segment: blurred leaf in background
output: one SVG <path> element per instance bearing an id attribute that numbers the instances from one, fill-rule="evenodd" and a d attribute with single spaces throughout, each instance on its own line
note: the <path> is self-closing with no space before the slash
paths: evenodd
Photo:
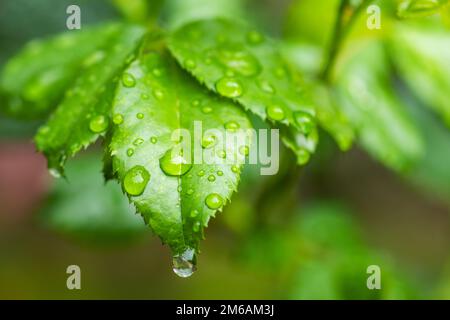
<path id="1" fill-rule="evenodd" d="M 96 153 L 91 154 L 85 154 L 75 159 L 67 165 L 67 179 L 56 179 L 46 205 L 39 216 L 39 220 L 42 225 L 64 235 L 85 243 L 106 245 L 127 242 L 137 239 L 148 233 L 148 227 L 146 227 L 142 218 L 136 214 L 134 208 L 123 195 L 119 185 L 112 182 L 105 184 L 101 176 L 101 156 Z"/>

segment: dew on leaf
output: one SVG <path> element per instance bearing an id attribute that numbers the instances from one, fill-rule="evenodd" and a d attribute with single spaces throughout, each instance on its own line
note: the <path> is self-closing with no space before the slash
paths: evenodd
<path id="1" fill-rule="evenodd" d="M 104 115 L 97 115 L 91 119 L 89 125 L 89 129 L 94 133 L 99 133 L 103 132 L 108 128 L 109 124 L 109 122 L 108 117 L 107 117 Z"/>
<path id="2" fill-rule="evenodd" d="M 218 157 L 224 159 L 226 158 L 226 152 L 223 150 L 219 150 L 217 153 Z"/>
<path id="3" fill-rule="evenodd" d="M 194 192 L 195 191 L 191 188 L 189 188 L 186 192 L 187 195 L 192 195 Z"/>
<path id="4" fill-rule="evenodd" d="M 134 149 L 133 148 L 129 148 L 128 150 L 127 148 L 127 156 L 131 157 L 132 156 L 134 155 Z"/>
<path id="5" fill-rule="evenodd" d="M 144 139 L 140 138 L 138 138 L 134 140 L 133 145 L 137 146 L 141 145 L 144 141 Z"/>
<path id="6" fill-rule="evenodd" d="M 204 170 L 201 170 L 196 174 L 200 177 L 204 176 L 205 173 Z"/>
<path id="7" fill-rule="evenodd" d="M 192 166 L 192 163 L 189 163 L 187 159 L 179 152 L 173 152 L 173 149 L 169 149 L 159 161 L 161 169 L 166 175 L 173 176 L 180 176 L 184 174 L 190 170 Z"/>
<path id="8" fill-rule="evenodd" d="M 180 277 L 185 278 L 190 277 L 196 270 L 196 259 L 195 250 L 193 249 L 188 249 L 181 254 L 175 255 L 173 258 L 173 269 L 174 273 Z"/>
<path id="9" fill-rule="evenodd" d="M 268 107 L 267 106 L 266 111 L 267 115 L 269 119 L 276 121 L 280 121 L 284 119 L 285 118 L 285 114 L 283 108 L 278 105 L 272 105 Z"/>
<path id="10" fill-rule="evenodd" d="M 200 230 L 200 226 L 201 226 L 200 222 L 196 221 L 193 225 L 193 230 L 194 232 L 198 232 Z"/>
<path id="11" fill-rule="evenodd" d="M 117 125 L 119 125 L 123 123 L 124 119 L 122 115 L 120 114 L 115 114 L 113 117 L 113 123 Z"/>
<path id="12" fill-rule="evenodd" d="M 195 61 L 191 59 L 187 59 L 184 64 L 187 69 L 195 69 L 197 65 L 196 65 Z"/>
<path id="13" fill-rule="evenodd" d="M 235 165 L 234 164 L 231 168 L 231 171 L 234 173 L 238 173 L 239 171 L 239 167 Z"/>
<path id="14" fill-rule="evenodd" d="M 217 51 L 215 55 L 218 62 L 222 64 L 226 69 L 244 76 L 248 77 L 253 76 L 259 74 L 261 70 L 261 66 L 257 60 L 253 55 L 246 51 L 230 49 L 222 49 Z"/>
<path id="15" fill-rule="evenodd" d="M 217 179 L 216 178 L 214 175 L 209 175 L 208 177 L 208 181 L 213 182 Z"/>
<path id="16" fill-rule="evenodd" d="M 203 108 L 202 106 L 202 111 L 204 114 L 208 114 L 212 112 L 213 108 L 212 110 L 212 107 L 208 106 L 204 106 Z"/>
<path id="17" fill-rule="evenodd" d="M 137 119 L 143 119 L 144 118 L 144 114 L 142 113 L 137 113 L 136 116 Z"/>
<path id="18" fill-rule="evenodd" d="M 245 145 L 241 146 L 239 149 L 239 153 L 243 155 L 248 156 L 249 154 L 249 147 Z"/>
<path id="19" fill-rule="evenodd" d="M 162 100 L 164 97 L 164 92 L 161 90 L 157 89 L 153 91 L 153 93 L 154 97 L 158 100 Z"/>
<path id="20" fill-rule="evenodd" d="M 231 98 L 235 98 L 240 97 L 243 93 L 243 89 L 241 84 L 237 79 L 225 77 L 219 80 L 216 84 L 216 88 L 219 93 L 223 96 Z"/>
<path id="21" fill-rule="evenodd" d="M 157 142 L 157 138 L 153 136 L 153 137 L 150 138 L 150 142 L 153 144 L 156 144 Z"/>
<path id="22" fill-rule="evenodd" d="M 315 126 L 315 124 L 313 118 L 309 113 L 302 111 L 295 111 L 293 115 L 295 121 L 300 128 L 300 129 L 303 133 L 307 135 L 308 134 L 312 131 Z"/>
<path id="23" fill-rule="evenodd" d="M 259 88 L 263 91 L 267 93 L 273 94 L 275 93 L 275 89 L 271 84 L 270 82 L 264 79 L 258 79 L 257 84 Z"/>
<path id="24" fill-rule="evenodd" d="M 215 193 L 212 193 L 208 195 L 205 200 L 205 205 L 206 203 L 207 207 L 213 210 L 219 209 L 223 204 L 223 199 L 219 194 Z"/>
<path id="25" fill-rule="evenodd" d="M 204 136 L 201 142 L 201 143 L 202 148 L 206 148 L 205 149 L 213 147 L 216 143 L 216 137 L 213 135 L 207 135 L 205 136 Z"/>
<path id="26" fill-rule="evenodd" d="M 226 129 L 232 132 L 234 132 L 241 127 L 239 125 L 236 121 L 231 120 L 231 121 L 226 122 L 224 126 L 225 128 Z"/>
<path id="27" fill-rule="evenodd" d="M 143 166 L 135 166 L 127 172 L 124 178 L 123 183 L 124 190 L 131 196 L 137 196 L 141 195 L 144 191 L 150 179 L 150 174 Z"/>
<path id="28" fill-rule="evenodd" d="M 129 73 L 124 73 L 122 76 L 122 82 L 124 86 L 130 88 L 135 86 L 136 82 L 136 81 L 133 75 Z"/>
<path id="29" fill-rule="evenodd" d="M 190 216 L 190 217 L 194 218 L 198 216 L 199 212 L 198 210 L 194 209 L 192 211 L 191 209 Z"/>
<path id="30" fill-rule="evenodd" d="M 260 33 L 257 31 L 251 31 L 247 33 L 246 38 L 248 43 L 253 45 L 260 44 L 263 42 L 264 42 L 264 36 Z"/>
<path id="31" fill-rule="evenodd" d="M 221 170 L 217 171 L 217 175 L 219 176 L 223 176 L 223 171 L 219 171 Z"/>

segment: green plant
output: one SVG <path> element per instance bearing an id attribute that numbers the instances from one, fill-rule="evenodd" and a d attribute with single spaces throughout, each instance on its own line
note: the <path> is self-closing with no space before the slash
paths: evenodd
<path id="1" fill-rule="evenodd" d="M 151 228 L 173 251 L 176 272 L 182 276 L 189 276 L 194 268 L 199 245 L 209 221 L 230 199 L 238 184 L 243 160 L 230 164 L 192 164 L 181 151 L 182 139 L 171 134 L 182 128 L 193 133 L 196 120 L 206 128 L 221 132 L 252 128 L 251 114 L 280 130 L 282 142 L 295 153 L 299 165 L 305 165 L 316 150 L 321 129 L 331 135 L 343 151 L 350 149 L 355 138 L 372 155 L 391 168 L 402 172 L 412 167 L 422 158 L 424 147 L 421 135 L 393 85 L 391 60 L 396 61 L 397 71 L 423 101 L 441 115 L 450 126 L 450 108 L 445 95 L 450 89 L 448 53 L 450 39 L 441 22 L 433 19 L 421 24 L 398 21 L 396 1 L 386 1 L 378 4 L 386 14 L 381 31 L 368 31 L 363 13 L 373 1 L 330 1 L 314 7 L 317 12 L 330 15 L 334 26 L 326 37 L 317 36 L 319 27 L 303 16 L 315 1 L 294 2 L 290 15 L 295 24 L 281 41 L 265 35 L 250 24 L 230 19 L 235 12 L 242 14 L 239 1 L 218 1 L 217 8 L 200 14 L 185 7 L 200 8 L 202 1 L 168 1 L 168 31 L 156 26 L 147 1 L 137 0 L 131 5 L 119 0 L 114 2 L 131 22 L 117 22 L 65 33 L 48 39 L 34 41 L 7 63 L 1 75 L 0 84 L 4 111 L 9 115 L 24 119 L 51 115 L 35 136 L 36 147 L 47 157 L 50 170 L 54 176 L 63 176 L 66 161 L 101 138 L 104 146 L 104 178 L 119 180 L 123 190 Z M 401 17 L 433 14 L 440 10 L 445 18 L 448 11 L 448 1 L 402 1 L 398 10 Z M 247 155 L 250 137 L 242 136 L 242 146 L 211 154 L 218 158 Z M 196 137 L 192 144 L 202 145 L 203 155 L 211 153 L 208 137 Z M 170 156 L 180 148 L 178 158 Z M 415 86 L 429 86 L 429 91 Z"/>

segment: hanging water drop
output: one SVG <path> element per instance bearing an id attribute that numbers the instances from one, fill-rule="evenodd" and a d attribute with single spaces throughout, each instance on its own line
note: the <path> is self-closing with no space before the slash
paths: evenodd
<path id="1" fill-rule="evenodd" d="M 295 111 L 293 115 L 295 121 L 300 128 L 300 129 L 303 133 L 307 135 L 314 129 L 315 125 L 313 118 L 309 113 L 302 111 Z"/>
<path id="2" fill-rule="evenodd" d="M 173 258 L 173 269 L 174 273 L 178 275 L 179 277 L 186 278 L 191 276 L 196 270 L 196 257 L 195 250 L 193 249 L 187 249 L 181 254 L 175 255 Z"/>
<path id="3" fill-rule="evenodd" d="M 150 173 L 142 166 L 135 166 L 127 172 L 124 178 L 123 183 L 124 190 L 131 196 L 136 196 L 141 195 L 144 191 L 150 179 Z"/>

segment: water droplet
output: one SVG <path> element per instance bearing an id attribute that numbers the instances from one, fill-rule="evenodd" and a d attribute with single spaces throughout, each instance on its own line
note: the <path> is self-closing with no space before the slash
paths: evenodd
<path id="1" fill-rule="evenodd" d="M 308 113 L 303 111 L 295 111 L 293 115 L 295 121 L 298 125 L 303 133 L 307 135 L 314 129 L 315 125 L 313 117 Z"/>
<path id="2" fill-rule="evenodd" d="M 107 129 L 109 125 L 109 121 L 107 117 L 103 115 L 97 115 L 90 120 L 89 127 L 91 131 L 95 133 L 99 133 L 103 132 Z"/>
<path id="3" fill-rule="evenodd" d="M 52 177 L 57 178 L 61 178 L 61 174 L 59 170 L 55 168 L 49 168 L 49 172 Z"/>
<path id="4" fill-rule="evenodd" d="M 239 150 L 240 154 L 247 156 L 249 155 L 249 147 L 245 145 L 244 145 L 240 147 Z"/>
<path id="5" fill-rule="evenodd" d="M 134 149 L 133 148 L 129 148 L 128 150 L 127 148 L 127 155 L 130 157 L 134 155 Z"/>
<path id="6" fill-rule="evenodd" d="M 213 135 L 206 135 L 208 136 L 204 136 L 201 142 L 202 148 L 206 148 L 205 149 L 213 147 L 216 143 L 216 137 Z"/>
<path id="7" fill-rule="evenodd" d="M 223 176 L 223 171 L 219 171 L 221 170 L 217 171 L 217 175 L 219 176 Z"/>
<path id="8" fill-rule="evenodd" d="M 188 195 L 192 195 L 194 192 L 195 191 L 191 188 L 189 188 L 186 193 Z"/>
<path id="9" fill-rule="evenodd" d="M 152 144 L 156 144 L 157 142 L 157 138 L 153 136 L 154 137 L 151 137 L 150 141 Z"/>
<path id="10" fill-rule="evenodd" d="M 232 132 L 234 132 L 241 127 L 239 125 L 236 121 L 229 121 L 227 122 L 226 122 L 224 126 L 225 128 L 226 129 Z"/>
<path id="11" fill-rule="evenodd" d="M 142 166 L 135 166 L 127 172 L 124 178 L 123 183 L 124 190 L 131 196 L 136 196 L 141 195 L 144 191 L 150 179 L 150 173 Z"/>
<path id="12" fill-rule="evenodd" d="M 222 150 L 219 150 L 217 153 L 218 157 L 224 159 L 226 158 L 226 151 Z"/>
<path id="13" fill-rule="evenodd" d="M 187 159 L 182 155 L 182 152 L 173 152 L 173 149 L 168 150 L 160 160 L 160 166 L 163 171 L 166 175 L 173 176 L 180 176 L 184 174 L 190 170 L 192 166 L 192 163 L 188 163 Z"/>
<path id="14" fill-rule="evenodd" d="M 231 171 L 234 173 L 238 173 L 239 171 L 239 167 L 235 165 L 234 164 L 231 168 Z"/>
<path id="15" fill-rule="evenodd" d="M 173 258 L 173 269 L 174 273 L 183 278 L 186 278 L 191 276 L 196 270 L 196 259 L 195 250 L 193 249 L 188 249 L 179 255 L 175 255 Z"/>
<path id="16" fill-rule="evenodd" d="M 196 174 L 200 177 L 204 176 L 205 173 L 204 170 L 201 170 Z"/>
<path id="17" fill-rule="evenodd" d="M 240 50 L 230 49 L 223 49 L 216 52 L 215 55 L 219 63 L 220 63 L 227 69 L 237 73 L 246 77 L 253 76 L 260 73 L 261 67 L 258 61 L 253 55 L 248 52 Z"/>
<path id="18" fill-rule="evenodd" d="M 200 231 L 200 227 L 201 225 L 199 221 L 196 221 L 193 225 L 193 231 L 196 232 Z"/>
<path id="19" fill-rule="evenodd" d="M 164 97 L 164 92 L 161 90 L 157 89 L 153 91 L 153 93 L 154 97 L 158 100 L 162 100 Z"/>
<path id="20" fill-rule="evenodd" d="M 145 140 L 141 138 L 137 138 L 133 143 L 133 145 L 137 146 L 141 145 L 144 141 Z"/>
<path id="21" fill-rule="evenodd" d="M 137 119 L 143 119 L 144 118 L 144 114 L 142 113 L 137 113 L 136 116 Z"/>
<path id="22" fill-rule="evenodd" d="M 133 75 L 129 73 L 124 73 L 122 76 L 122 82 L 124 86 L 130 88 L 130 87 L 134 87 L 136 83 L 136 81 Z"/>
<path id="23" fill-rule="evenodd" d="M 177 187 L 177 190 L 180 194 L 182 191 L 182 186 L 180 185 Z"/>
<path id="24" fill-rule="evenodd" d="M 196 65 L 195 61 L 191 59 L 187 59 L 185 62 L 185 64 L 184 64 L 187 69 L 195 69 L 197 65 Z"/>
<path id="25" fill-rule="evenodd" d="M 209 175 L 208 177 L 208 181 L 213 182 L 217 179 L 216 178 L 214 175 Z"/>
<path id="26" fill-rule="evenodd" d="M 275 93 L 275 89 L 271 84 L 269 81 L 262 79 L 258 79 L 257 84 L 259 88 L 263 91 L 267 93 L 273 94 Z"/>
<path id="27" fill-rule="evenodd" d="M 219 194 L 215 193 L 212 193 L 208 195 L 205 200 L 205 203 L 208 207 L 209 208 L 213 210 L 219 209 L 223 204 L 223 199 Z"/>
<path id="28" fill-rule="evenodd" d="M 310 157 L 310 153 L 306 149 L 302 148 L 296 151 L 297 157 L 297 161 L 299 165 L 303 165 L 307 163 L 309 161 Z"/>
<path id="29" fill-rule="evenodd" d="M 190 216 L 190 217 L 194 218 L 198 216 L 199 212 L 198 210 L 194 209 L 192 211 L 191 209 Z"/>
<path id="30" fill-rule="evenodd" d="M 233 78 L 228 78 L 227 77 L 220 79 L 216 84 L 216 88 L 219 93 L 225 97 L 234 98 L 241 96 L 243 92 L 242 86 L 238 80 Z"/>
<path id="31" fill-rule="evenodd" d="M 259 44 L 263 42 L 264 42 L 264 36 L 260 33 L 257 31 L 250 31 L 249 33 L 248 31 L 246 38 L 249 44 L 253 44 L 254 45 Z"/>
<path id="32" fill-rule="evenodd" d="M 283 108 L 278 105 L 272 105 L 267 108 L 266 111 L 268 118 L 275 121 L 280 121 L 284 119 L 285 118 L 285 114 Z"/>
<path id="33" fill-rule="evenodd" d="M 202 111 L 204 114 L 208 114 L 212 112 L 213 108 L 212 110 L 212 107 L 208 106 L 204 106 L 203 108 L 202 106 Z"/>
<path id="34" fill-rule="evenodd" d="M 119 125 L 123 123 L 124 119 L 122 115 L 120 114 L 115 114 L 113 117 L 113 123 L 117 125 Z"/>

